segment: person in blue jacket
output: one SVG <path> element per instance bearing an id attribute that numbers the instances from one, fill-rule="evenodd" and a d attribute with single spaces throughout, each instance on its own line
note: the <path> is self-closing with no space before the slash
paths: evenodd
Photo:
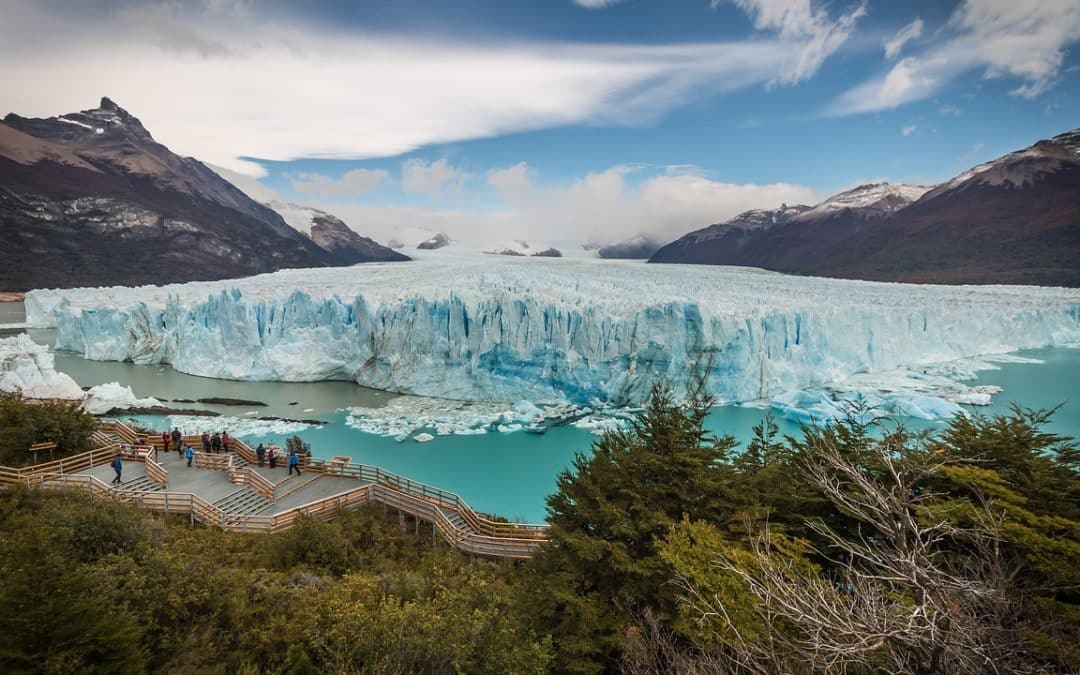
<path id="1" fill-rule="evenodd" d="M 120 452 L 114 453 L 114 456 L 110 466 L 115 470 L 116 476 L 112 482 L 112 484 L 121 485 L 122 463 Z"/>
<path id="2" fill-rule="evenodd" d="M 301 475 L 301 472 L 299 464 L 299 458 L 296 452 L 290 451 L 288 458 L 288 464 L 289 474 L 291 477 L 293 469 L 295 469 L 298 476 Z"/>
<path id="3" fill-rule="evenodd" d="M 185 456 L 187 460 L 187 466 L 190 467 L 192 466 L 192 462 L 194 455 L 194 448 L 188 445 L 185 451 Z"/>

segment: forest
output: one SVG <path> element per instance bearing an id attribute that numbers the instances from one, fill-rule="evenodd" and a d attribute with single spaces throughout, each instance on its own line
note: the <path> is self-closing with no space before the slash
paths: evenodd
<path id="1" fill-rule="evenodd" d="M 1077 672 L 1080 665 L 1080 451 L 1073 440 L 1045 431 L 1053 412 L 1015 408 L 1005 416 L 958 418 L 934 433 L 916 433 L 856 405 L 844 421 L 784 438 L 767 415 L 746 447 L 704 430 L 707 403 L 687 405 L 658 388 L 631 429 L 604 435 L 560 475 L 548 502 L 549 542 L 534 559 L 521 563 L 471 559 L 436 540 L 428 524 L 400 526 L 397 514 L 374 505 L 324 521 L 308 519 L 276 536 L 227 533 L 115 501 L 75 493 L 11 486 L 0 491 L 0 673 L 49 672 L 340 673 L 956 673 Z M 0 402 L 0 450 L 7 459 L 41 438 L 61 438 L 57 452 L 76 452 L 89 445 L 94 420 L 58 407 L 31 406 L 6 396 Z"/>

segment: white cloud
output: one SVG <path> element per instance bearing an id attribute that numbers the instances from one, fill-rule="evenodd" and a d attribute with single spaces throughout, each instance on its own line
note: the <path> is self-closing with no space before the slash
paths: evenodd
<path id="1" fill-rule="evenodd" d="M 601 9 L 621 2 L 624 0 L 574 0 L 575 4 L 588 9 Z"/>
<path id="2" fill-rule="evenodd" d="M 431 163 L 421 159 L 410 159 L 402 162 L 402 188 L 405 192 L 425 194 L 433 198 L 439 198 L 445 191 L 457 195 L 466 180 L 472 177 L 471 174 L 449 164 L 447 159 L 443 158 Z"/>
<path id="3" fill-rule="evenodd" d="M 909 125 L 906 125 L 901 128 L 901 133 L 905 138 L 914 134 L 918 131 L 918 127 L 913 124 Z"/>
<path id="4" fill-rule="evenodd" d="M 534 187 L 527 162 L 520 162 L 512 166 L 501 169 L 487 171 L 487 183 L 493 187 L 509 202 L 515 204 L 528 203 L 533 193 Z"/>
<path id="5" fill-rule="evenodd" d="M 813 6 L 810 0 L 731 0 L 734 4 L 752 17 L 756 29 L 776 31 L 781 41 L 793 43 L 794 48 L 788 53 L 784 69 L 770 83 L 775 84 L 791 84 L 799 82 L 814 74 L 825 60 L 848 40 L 858 19 L 865 15 L 865 2 L 834 20 L 825 9 Z M 712 0 L 712 6 L 716 7 L 723 0 Z"/>
<path id="6" fill-rule="evenodd" d="M 887 59 L 892 59 L 896 57 L 907 43 L 921 37 L 924 23 L 921 18 L 917 17 L 914 21 L 901 29 L 891 38 L 886 40 L 883 45 Z"/>
<path id="7" fill-rule="evenodd" d="M 388 178 L 388 173 L 383 170 L 375 170 L 359 168 L 346 172 L 339 180 L 320 174 L 304 173 L 292 180 L 292 187 L 301 192 L 308 193 L 347 196 L 357 196 L 377 187 Z"/>
<path id="8" fill-rule="evenodd" d="M 768 83 L 789 84 L 807 78 L 846 40 L 857 11 L 834 21 L 804 0 L 804 11 L 778 14 L 762 9 L 768 3 L 740 0 L 740 6 L 755 14 L 755 25 L 774 34 L 757 39 L 697 44 L 602 44 L 493 41 L 450 41 L 432 37 L 354 33 L 261 10 L 259 4 L 214 2 L 112 3 L 101 6 L 5 0 L 0 23 L 0 62 L 19 66 L 0 69 L 3 105 L 24 115 L 47 116 L 89 107 L 106 94 L 140 118 L 157 139 L 176 151 L 240 171 L 254 171 L 241 157 L 283 161 L 304 157 L 365 158 L 403 154 L 423 146 L 576 123 L 641 124 L 697 98 Z"/>
<path id="9" fill-rule="evenodd" d="M 821 198 L 817 191 L 804 186 L 782 183 L 763 185 L 726 183 L 688 173 L 661 173 L 633 183 L 630 179 L 644 168 L 620 165 L 585 175 L 565 185 L 543 186 L 536 183 L 528 166 L 524 163 L 488 173 L 489 181 L 503 193 L 507 206 L 493 210 L 471 210 L 335 204 L 328 208 L 362 233 L 389 241 L 401 232 L 419 227 L 446 232 L 455 240 L 484 244 L 509 239 L 524 239 L 538 245 L 575 246 L 590 242 L 608 243 L 622 240 L 643 232 L 667 241 L 709 224 L 722 221 L 748 209 L 774 207 L 784 203 L 816 203 Z"/>
<path id="10" fill-rule="evenodd" d="M 884 74 L 854 87 L 837 98 L 826 110 L 826 114 L 843 115 L 883 110 L 928 97 L 957 76 L 973 70 L 982 70 L 985 78 L 1013 77 L 1021 82 L 1011 93 L 1030 99 L 1053 86 L 1062 65 L 1066 47 L 1080 39 L 1080 4 L 1074 0 L 1040 0 L 1036 2 L 1017 2 L 1013 0 L 965 0 L 948 21 L 946 37 L 919 54 L 902 59 Z"/>

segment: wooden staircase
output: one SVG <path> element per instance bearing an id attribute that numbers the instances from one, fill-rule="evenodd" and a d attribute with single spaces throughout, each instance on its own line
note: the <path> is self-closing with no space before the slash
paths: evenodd
<path id="1" fill-rule="evenodd" d="M 264 497 L 249 486 L 245 486 L 241 489 L 213 502 L 213 506 L 230 515 L 254 515 L 264 510 L 273 503 Z"/>

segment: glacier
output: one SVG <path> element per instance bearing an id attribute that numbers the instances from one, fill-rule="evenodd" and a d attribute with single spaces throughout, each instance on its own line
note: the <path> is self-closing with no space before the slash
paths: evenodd
<path id="1" fill-rule="evenodd" d="M 699 391 L 722 403 L 769 400 L 799 391 L 860 386 L 857 377 L 919 368 L 1027 348 L 1080 345 L 1080 290 L 1029 286 L 935 286 L 799 277 L 746 268 L 674 265 L 654 266 L 635 261 L 495 257 L 454 252 L 446 248 L 421 254 L 415 262 L 282 271 L 244 279 L 144 287 L 30 291 L 25 297 L 29 325 L 57 328 L 56 347 L 91 359 L 170 364 L 183 373 L 223 379 L 299 381 L 344 380 L 395 393 L 468 401 L 621 406 L 641 404 L 655 383 L 668 383 L 683 397 Z M 910 394 L 940 398 L 922 381 Z M 942 404 L 923 399 L 927 414 L 943 413 Z M 987 392 L 970 393 L 974 402 Z"/>
<path id="2" fill-rule="evenodd" d="M 83 392 L 79 385 L 67 374 L 56 371 L 54 356 L 47 346 L 35 344 L 25 333 L 10 337 L 0 338 L 0 392 L 9 393 L 17 393 L 28 398 L 82 399 Z"/>

